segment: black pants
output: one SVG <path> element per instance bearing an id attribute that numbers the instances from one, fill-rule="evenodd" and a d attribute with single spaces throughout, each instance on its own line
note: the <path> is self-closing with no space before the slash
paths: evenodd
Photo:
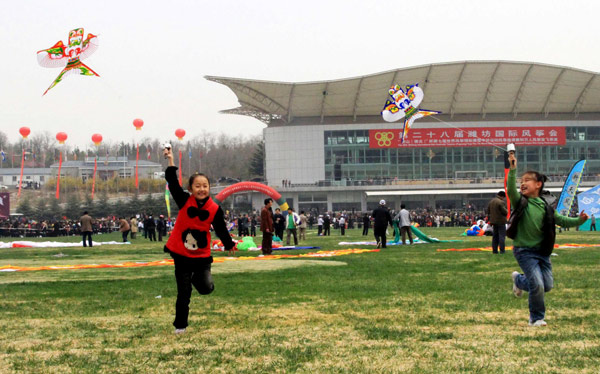
<path id="1" fill-rule="evenodd" d="M 400 230 L 401 232 L 401 236 L 402 244 L 404 245 L 405 243 L 406 235 L 408 235 L 410 245 L 411 244 L 413 244 L 412 231 L 411 226 L 402 226 Z"/>
<path id="2" fill-rule="evenodd" d="M 153 229 L 149 230 L 147 230 L 148 237 L 150 241 L 156 241 L 156 231 Z"/>
<path id="3" fill-rule="evenodd" d="M 284 229 L 282 228 L 275 228 L 275 235 L 278 237 L 283 241 L 283 235 Z"/>
<path id="4" fill-rule="evenodd" d="M 322 236 L 321 235 L 323 231 L 323 226 L 321 225 L 319 225 L 317 226 L 318 230 L 318 236 Z"/>
<path id="5" fill-rule="evenodd" d="M 262 248 L 261 250 L 263 255 L 268 255 L 272 253 L 272 240 L 273 234 L 269 232 L 263 232 L 262 243 Z"/>
<path id="6" fill-rule="evenodd" d="M 386 232 L 387 226 L 381 227 L 379 227 L 375 226 L 373 232 L 374 230 L 374 235 L 377 242 L 381 242 L 381 246 L 382 248 L 386 248 Z"/>
<path id="7" fill-rule="evenodd" d="M 594 223 L 590 225 L 590 231 L 597 231 L 596 228 L 596 224 Z"/>
<path id="8" fill-rule="evenodd" d="M 345 235 L 345 225 L 340 225 L 340 233 L 341 235 Z"/>
<path id="9" fill-rule="evenodd" d="M 363 230 L 362 235 L 365 236 L 363 235 L 368 235 L 369 226 L 365 225 L 363 228 Z"/>
<path id="10" fill-rule="evenodd" d="M 92 232 L 82 232 L 83 242 L 83 246 L 86 247 L 86 237 L 87 237 L 89 245 L 89 247 L 92 247 Z"/>
<path id="11" fill-rule="evenodd" d="M 493 232 L 492 245 L 493 253 L 498 253 L 498 249 L 500 249 L 500 253 L 505 253 L 506 224 L 493 224 Z"/>
<path id="12" fill-rule="evenodd" d="M 293 235 L 294 241 L 294 245 L 298 246 L 297 229 L 295 228 L 293 229 L 286 229 L 287 233 L 287 236 L 286 245 L 290 246 L 290 236 Z"/>
<path id="13" fill-rule="evenodd" d="M 323 232 L 323 236 L 329 236 L 330 234 L 330 226 L 324 226 Z"/>
<path id="14" fill-rule="evenodd" d="M 182 329 L 188 327 L 189 306 L 192 290 L 192 286 L 202 295 L 206 295 L 212 293 L 214 289 L 214 285 L 211 273 L 211 266 L 212 258 L 200 258 L 202 259 L 189 258 L 171 253 L 171 257 L 174 259 L 175 271 L 175 275 L 177 286 L 176 314 L 173 326 L 178 329 Z"/>
<path id="15" fill-rule="evenodd" d="M 163 233 L 163 231 L 162 230 L 158 230 L 158 241 L 162 241 Z"/>
<path id="16" fill-rule="evenodd" d="M 127 238 L 129 231 L 123 231 L 122 234 L 123 242 L 127 242 Z"/>

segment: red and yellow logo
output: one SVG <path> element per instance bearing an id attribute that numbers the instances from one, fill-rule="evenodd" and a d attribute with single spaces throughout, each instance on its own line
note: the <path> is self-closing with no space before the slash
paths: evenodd
<path id="1" fill-rule="evenodd" d="M 379 131 L 375 132 L 374 137 L 376 140 L 379 147 L 390 147 L 394 138 L 394 136 L 393 132 L 389 131 Z"/>

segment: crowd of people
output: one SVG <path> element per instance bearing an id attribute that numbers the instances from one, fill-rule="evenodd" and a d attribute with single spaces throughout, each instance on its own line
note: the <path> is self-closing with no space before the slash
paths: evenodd
<path id="1" fill-rule="evenodd" d="M 88 213 L 84 211 L 84 215 L 78 219 L 44 220 L 38 221 L 22 216 L 14 219 L 4 218 L 0 219 L 0 237 L 24 238 L 29 237 L 48 237 L 77 236 L 82 235 L 84 231 L 93 233 L 91 235 L 100 234 L 106 234 L 118 231 L 122 233 L 126 242 L 129 236 L 133 240 L 137 238 L 137 233 L 139 233 L 146 239 L 153 241 L 161 241 L 167 234 L 173 226 L 173 222 L 161 215 L 157 218 L 153 218 L 151 214 L 138 214 L 129 218 L 112 216 L 106 217 L 90 217 L 89 228 L 82 229 L 82 226 L 86 226 L 87 219 L 81 219 Z"/>

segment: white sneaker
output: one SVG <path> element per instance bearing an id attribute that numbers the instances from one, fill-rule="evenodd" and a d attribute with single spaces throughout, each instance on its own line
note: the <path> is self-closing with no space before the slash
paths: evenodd
<path id="1" fill-rule="evenodd" d="M 177 335 L 185 333 L 186 329 L 187 328 L 183 328 L 181 329 L 175 329 L 174 333 Z"/>
<path id="2" fill-rule="evenodd" d="M 532 323 L 531 321 L 529 322 L 529 326 L 536 327 L 542 327 L 547 326 L 547 323 L 542 319 L 543 320 L 538 320 Z"/>
<path id="3" fill-rule="evenodd" d="M 516 279 L 519 275 L 520 274 L 516 271 L 515 270 L 512 274 L 513 284 L 513 293 L 515 297 L 521 297 L 523 293 L 523 290 L 519 289 L 516 284 Z"/>
<path id="4" fill-rule="evenodd" d="M 382 243 L 379 241 L 377 243 L 377 248 L 381 248 Z"/>

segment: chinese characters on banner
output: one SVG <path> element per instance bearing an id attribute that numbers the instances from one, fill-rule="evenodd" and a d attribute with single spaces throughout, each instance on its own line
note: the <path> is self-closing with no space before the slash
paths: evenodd
<path id="1" fill-rule="evenodd" d="M 408 138 L 401 143 L 401 129 L 369 130 L 369 148 L 397 148 L 440 147 L 465 147 L 502 145 L 513 143 L 517 146 L 532 145 L 538 146 L 549 145 L 565 145 L 566 140 L 565 127 L 485 127 L 459 129 L 447 128 L 412 129 Z"/>

